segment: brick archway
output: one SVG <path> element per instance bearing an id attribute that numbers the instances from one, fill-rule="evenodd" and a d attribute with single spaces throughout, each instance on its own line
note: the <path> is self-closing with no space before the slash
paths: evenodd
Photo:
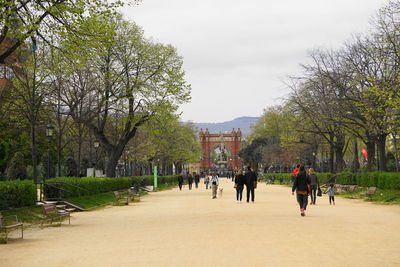
<path id="1" fill-rule="evenodd" d="M 238 169 L 242 168 L 242 163 L 238 155 L 241 148 L 242 134 L 240 128 L 236 131 L 233 128 L 231 133 L 221 133 L 213 134 L 209 132 L 208 127 L 204 133 L 202 128 L 200 129 L 199 136 L 200 141 L 202 150 L 202 155 L 200 163 L 200 171 L 205 171 L 213 168 L 213 161 L 212 156 L 213 150 L 217 147 L 222 145 L 225 146 L 229 153 L 227 161 L 228 169 Z"/>

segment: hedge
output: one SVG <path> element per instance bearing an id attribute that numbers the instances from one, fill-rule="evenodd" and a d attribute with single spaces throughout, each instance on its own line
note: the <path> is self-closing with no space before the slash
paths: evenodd
<path id="1" fill-rule="evenodd" d="M 34 205 L 37 199 L 36 186 L 32 181 L 24 180 L 16 180 L 12 181 L 0 181 L 0 210 L 4 210 L 26 206 Z"/>
<path id="2" fill-rule="evenodd" d="M 108 192 L 125 189 L 132 187 L 132 186 L 141 183 L 143 179 L 145 185 L 153 185 L 153 181 L 154 177 L 151 175 L 146 176 L 128 177 L 115 178 L 99 177 L 85 177 L 81 178 L 73 177 L 61 177 L 55 178 L 48 180 L 51 182 L 64 182 L 60 187 L 68 191 L 63 193 L 63 197 L 74 197 L 86 195 L 91 195 Z M 177 184 L 177 176 L 173 175 L 168 176 L 158 176 L 158 184 Z M 46 189 L 46 196 L 49 198 L 57 197 L 58 190 L 50 187 L 51 188 Z"/>
<path id="3" fill-rule="evenodd" d="M 378 172 L 358 173 L 344 172 L 342 173 L 336 174 L 336 183 L 341 184 L 356 184 L 363 187 L 369 187 L 374 186 L 381 189 L 393 189 L 400 190 L 400 173 L 396 172 Z M 265 178 L 275 177 L 278 182 L 281 177 L 284 183 L 290 183 L 292 178 L 292 173 L 265 173 Z M 317 173 L 320 184 L 324 184 L 328 181 L 330 177 L 334 176 L 334 174 L 328 173 Z"/>

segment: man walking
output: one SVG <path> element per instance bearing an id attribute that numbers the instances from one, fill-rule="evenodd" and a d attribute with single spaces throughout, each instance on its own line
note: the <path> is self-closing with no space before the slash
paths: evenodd
<path id="1" fill-rule="evenodd" d="M 192 188 L 193 180 L 193 176 L 189 173 L 187 177 L 189 188 L 190 191 Z"/>
<path id="2" fill-rule="evenodd" d="M 178 181 L 179 189 L 182 190 L 183 181 L 184 179 L 183 178 L 183 174 L 181 173 L 178 177 Z"/>
<path id="3" fill-rule="evenodd" d="M 219 185 L 218 175 L 215 173 L 213 173 L 213 174 L 210 181 L 211 182 L 212 194 L 212 199 L 215 199 L 217 195 L 218 183 Z"/>
<path id="4" fill-rule="evenodd" d="M 197 189 L 198 187 L 198 185 L 200 181 L 200 175 L 195 172 L 194 175 L 195 188 Z"/>
<path id="5" fill-rule="evenodd" d="M 257 186 L 257 177 L 256 173 L 253 170 L 252 171 L 250 166 L 248 166 L 246 171 L 245 173 L 246 189 L 247 203 L 249 203 L 250 197 L 250 193 L 251 195 L 251 200 L 253 204 L 255 200 L 255 190 L 254 190 Z"/>

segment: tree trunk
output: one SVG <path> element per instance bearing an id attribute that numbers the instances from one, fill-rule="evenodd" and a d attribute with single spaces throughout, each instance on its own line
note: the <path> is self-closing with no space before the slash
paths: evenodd
<path id="1" fill-rule="evenodd" d="M 335 172 L 334 167 L 334 155 L 335 149 L 333 145 L 333 140 L 334 136 L 332 134 L 330 137 L 330 143 L 329 160 L 329 172 L 333 173 Z"/>
<path id="2" fill-rule="evenodd" d="M 355 173 L 359 170 L 360 166 L 359 160 L 358 157 L 358 147 L 357 140 L 355 137 L 353 141 L 354 143 L 354 152 L 352 166 L 352 172 Z"/>
<path id="3" fill-rule="evenodd" d="M 371 141 L 369 141 L 365 143 L 367 147 L 368 156 L 367 165 L 367 171 L 372 171 L 375 164 L 375 142 Z"/>
<path id="4" fill-rule="evenodd" d="M 36 140 L 36 130 L 35 123 L 31 123 L 31 149 L 32 159 L 33 177 L 34 183 L 37 184 L 38 182 L 37 163 L 37 159 Z"/>
<path id="5" fill-rule="evenodd" d="M 341 172 L 343 169 L 344 162 L 343 157 L 343 150 L 345 146 L 345 138 L 342 134 L 341 136 L 337 136 L 337 140 L 335 144 L 336 163 L 336 172 Z"/>
<path id="6" fill-rule="evenodd" d="M 382 171 L 387 171 L 386 160 L 386 140 L 387 134 L 380 134 L 382 135 L 378 135 L 378 142 L 379 160 L 379 170 Z"/>
<path id="7" fill-rule="evenodd" d="M 108 161 L 106 167 L 106 176 L 109 177 L 116 177 L 116 168 L 118 164 L 118 160 L 119 160 L 124 150 L 124 148 L 126 144 L 124 143 L 120 143 L 116 146 L 113 146 L 111 150 L 108 151 Z"/>
<path id="8" fill-rule="evenodd" d="M 61 152 L 62 140 L 62 136 L 61 132 L 57 134 L 57 172 L 56 176 L 59 177 L 61 176 Z"/>

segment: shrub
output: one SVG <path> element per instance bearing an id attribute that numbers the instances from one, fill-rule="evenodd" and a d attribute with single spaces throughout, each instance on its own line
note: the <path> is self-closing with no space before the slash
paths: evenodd
<path id="1" fill-rule="evenodd" d="M 16 208 L 26 206 L 34 205 L 37 197 L 36 192 L 36 185 L 32 181 L 24 180 L 16 180 L 12 181 L 6 181 L 0 182 L 0 210 L 4 210 L 12 208 Z"/>
<path id="2" fill-rule="evenodd" d="M 145 185 L 153 185 L 153 176 L 147 175 L 148 176 L 126 177 L 117 178 L 97 177 L 84 177 L 80 178 L 74 177 L 61 177 L 50 179 L 49 182 L 62 182 L 57 186 L 67 191 L 63 193 L 63 197 L 74 197 L 86 195 L 90 195 L 108 192 L 130 188 L 134 185 L 139 184 L 143 179 Z M 158 176 L 158 183 L 161 184 L 167 183 L 170 184 L 176 184 L 177 180 L 176 176 L 173 175 L 169 176 Z M 58 190 L 53 187 L 47 187 L 46 190 L 46 196 L 49 198 L 54 198 L 58 196 Z"/>
<path id="3" fill-rule="evenodd" d="M 377 171 L 373 172 L 359 173 L 343 172 L 338 174 L 324 173 L 317 173 L 320 184 L 326 184 L 332 176 L 336 176 L 335 182 L 341 184 L 356 184 L 363 187 L 369 187 L 374 186 L 381 189 L 400 189 L 400 173 L 396 172 L 378 172 Z M 282 177 L 283 181 L 287 183 L 291 182 L 291 173 L 281 174 L 283 173 L 272 174 L 274 173 L 268 173 L 263 175 L 267 178 L 274 176 L 279 182 L 279 178 Z"/>

